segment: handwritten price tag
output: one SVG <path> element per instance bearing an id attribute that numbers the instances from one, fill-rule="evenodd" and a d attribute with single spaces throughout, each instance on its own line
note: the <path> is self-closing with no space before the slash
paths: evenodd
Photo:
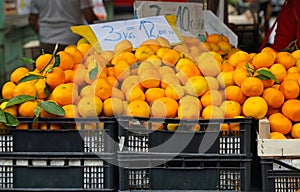
<path id="1" fill-rule="evenodd" d="M 134 1 L 134 9 L 135 17 L 140 18 L 153 16 L 164 15 L 176 15 L 176 25 L 181 35 L 186 36 L 196 36 L 201 40 L 205 40 L 205 34 L 203 16 L 203 3 L 194 3 L 188 2 L 188 3 L 153 1 Z"/>
<path id="2" fill-rule="evenodd" d="M 140 19 L 135 19 L 119 21 L 110 22 L 90 25 L 90 26 L 96 37 L 100 45 L 103 50 L 113 50 L 115 46 L 119 41 L 124 40 L 130 40 L 135 48 L 139 46 L 142 42 L 148 39 L 154 39 L 158 37 L 163 37 L 169 40 L 171 44 L 180 42 L 180 40 L 177 36 L 175 32 L 164 16 L 157 16 L 153 17 L 149 17 Z"/>

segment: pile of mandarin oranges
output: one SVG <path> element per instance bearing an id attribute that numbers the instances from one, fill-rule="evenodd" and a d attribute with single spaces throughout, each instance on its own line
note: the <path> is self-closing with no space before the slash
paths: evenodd
<path id="1" fill-rule="evenodd" d="M 33 117 L 37 116 L 36 107 L 43 101 L 51 101 L 64 110 L 63 118 L 107 117 L 120 115 L 150 117 L 190 119 L 233 118 L 253 117 L 257 119 L 269 118 L 272 139 L 300 138 L 300 102 L 299 98 L 300 84 L 300 49 L 293 52 L 277 52 L 267 46 L 259 53 L 249 53 L 234 47 L 226 36 L 218 34 L 207 34 L 206 42 L 201 42 L 195 37 L 182 37 L 182 42 L 172 46 L 168 40 L 162 37 L 147 40 L 135 49 L 129 40 L 122 40 L 115 45 L 112 50 L 99 50 L 82 38 L 76 45 L 69 45 L 63 51 L 41 54 L 36 58 L 33 71 L 23 66 L 16 69 L 10 74 L 10 80 L 3 85 L 1 109 L 17 117 Z M 5 106 L 11 99 L 26 95 L 35 98 L 7 107 Z M 41 108 L 38 117 L 50 117 L 59 118 L 59 116 Z M 239 126 L 223 124 L 221 130 L 238 130 Z"/>

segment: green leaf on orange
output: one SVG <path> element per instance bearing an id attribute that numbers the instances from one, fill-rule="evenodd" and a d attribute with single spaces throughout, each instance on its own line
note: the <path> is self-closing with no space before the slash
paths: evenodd
<path id="1" fill-rule="evenodd" d="M 15 126 L 19 125 L 19 122 L 17 118 L 11 114 L 6 112 L 4 112 L 6 117 L 6 121 L 7 121 L 5 124 L 5 125 L 10 126 Z"/>
<path id="2" fill-rule="evenodd" d="M 54 62 L 53 67 L 59 67 L 60 63 L 60 55 L 58 54 L 59 55 L 55 55 L 54 58 Z"/>
<path id="3" fill-rule="evenodd" d="M 63 108 L 59 105 L 54 102 L 50 101 L 44 101 L 40 103 L 40 105 L 46 112 L 56 115 L 60 116 L 64 116 L 65 114 L 65 112 Z"/>
<path id="4" fill-rule="evenodd" d="M 35 107 L 34 112 L 35 115 L 34 122 L 37 122 L 39 117 L 40 117 L 41 109 L 41 108 L 39 105 Z"/>
<path id="5" fill-rule="evenodd" d="M 27 95 L 20 95 L 15 97 L 14 97 L 11 99 L 10 99 L 6 105 L 6 107 L 8 107 L 14 105 L 20 104 L 26 102 L 26 101 L 30 101 L 35 99 L 35 97 Z"/>
<path id="6" fill-rule="evenodd" d="M 275 81 L 277 84 L 278 82 L 278 80 L 277 79 L 271 71 L 264 69 L 259 69 L 261 70 L 257 70 L 255 71 L 259 74 L 254 77 L 256 77 L 262 80 L 266 80 L 271 79 Z"/>
<path id="7" fill-rule="evenodd" d="M 98 73 L 98 66 L 97 63 L 94 69 L 93 67 L 93 69 L 89 71 L 89 79 L 91 80 L 95 79 L 95 78 Z"/>
<path id="8" fill-rule="evenodd" d="M 31 64 L 36 63 L 34 62 L 36 61 L 31 58 L 24 57 L 20 59 L 24 64 Z"/>
<path id="9" fill-rule="evenodd" d="M 6 125 L 7 122 L 6 118 L 5 113 L 1 108 L 0 110 L 0 122 L 5 123 Z"/>
<path id="10" fill-rule="evenodd" d="M 45 77 L 38 75 L 34 74 L 30 74 L 28 75 L 27 75 L 20 79 L 19 82 L 24 82 L 32 80 L 41 79 Z"/>

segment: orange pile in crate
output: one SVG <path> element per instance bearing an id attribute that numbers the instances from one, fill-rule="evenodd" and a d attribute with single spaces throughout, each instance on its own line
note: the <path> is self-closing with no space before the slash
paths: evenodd
<path id="1" fill-rule="evenodd" d="M 182 37 L 182 43 L 172 46 L 165 38 L 160 37 L 144 41 L 138 48 L 133 48 L 132 43 L 127 40 L 120 41 L 112 50 L 96 51 L 92 46 L 85 42 L 79 41 L 77 45 L 70 45 L 63 51 L 57 53 L 40 55 L 35 62 L 36 68 L 31 72 L 23 66 L 15 70 L 11 75 L 11 80 L 2 87 L 2 98 L 8 100 L 1 104 L 2 114 L 10 113 L 14 116 L 39 117 L 68 117 L 72 118 L 122 115 L 152 117 L 193 119 L 226 118 L 241 118 L 245 116 L 251 116 L 258 119 L 268 117 L 271 125 L 272 136 L 276 137 L 280 134 L 286 135 L 290 133 L 292 137 L 296 138 L 300 137 L 299 119 L 300 105 L 299 97 L 300 51 L 296 51 L 292 53 L 282 52 L 276 52 L 268 47 L 258 53 L 250 53 L 234 48 L 229 42 L 227 37 L 217 34 L 207 34 L 207 41 L 202 43 L 197 38 L 187 37 Z M 224 130 L 238 129 L 238 126 L 225 125 L 220 128 Z M 9 124 L 2 118 L 1 122 Z"/>

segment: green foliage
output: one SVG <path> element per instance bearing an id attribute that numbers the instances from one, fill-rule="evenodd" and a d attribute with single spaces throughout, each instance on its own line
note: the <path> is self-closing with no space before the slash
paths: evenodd
<path id="1" fill-rule="evenodd" d="M 64 116 L 65 114 L 65 112 L 63 108 L 59 105 L 54 102 L 50 101 L 38 101 L 38 105 L 35 107 L 34 112 L 35 115 L 34 122 L 38 121 L 42 109 L 49 113 L 59 116 Z M 4 112 L 1 108 L 0 110 L 0 122 L 1 122 L 8 126 L 17 126 L 19 123 L 16 117 L 6 112 Z M 9 100 L 5 107 L 7 107 L 20 104 L 29 101 L 33 101 L 38 99 L 36 98 L 31 96 L 25 95 L 19 95 Z"/>
<path id="2" fill-rule="evenodd" d="M 108 67 L 113 67 L 115 65 L 108 63 L 105 65 L 108 69 Z"/>
<path id="3" fill-rule="evenodd" d="M 248 76 L 253 76 L 253 75 L 255 71 L 255 70 L 250 67 L 248 62 L 247 64 L 246 62 L 245 66 L 247 70 L 248 74 Z"/>
<path id="4" fill-rule="evenodd" d="M 6 105 L 6 108 L 10 106 L 19 104 L 23 103 L 27 101 L 33 100 L 36 98 L 28 95 L 20 95 L 15 97 L 11 99 L 10 99 Z"/>
<path id="5" fill-rule="evenodd" d="M 40 117 L 41 109 L 42 108 L 38 105 L 37 105 L 34 110 L 35 118 L 34 117 L 34 122 L 37 122 L 39 117 Z"/>
<path id="6" fill-rule="evenodd" d="M 6 123 L 6 118 L 5 113 L 1 108 L 0 111 L 0 122 L 5 123 Z"/>
<path id="7" fill-rule="evenodd" d="M 259 74 L 254 77 L 256 77 L 262 80 L 266 80 L 271 79 L 275 81 L 277 84 L 278 82 L 278 80 L 277 79 L 271 71 L 264 69 L 259 70 L 255 71 Z"/>
<path id="8" fill-rule="evenodd" d="M 20 123 L 19 122 L 16 117 L 15 117 L 9 113 L 5 112 L 1 109 L 0 110 L 0 122 L 5 124 L 7 126 L 16 126 Z"/>
<path id="9" fill-rule="evenodd" d="M 6 108 L 14 105 L 18 105 L 25 102 L 29 101 L 33 101 L 37 100 L 38 104 L 34 110 L 34 112 L 35 116 L 34 121 L 38 121 L 42 109 L 49 113 L 60 116 L 64 116 L 65 112 L 63 108 L 54 102 L 48 101 L 39 101 L 35 95 L 35 97 L 27 95 L 20 95 L 8 100 L 1 99 L 0 103 L 4 101 L 7 101 Z M 18 119 L 14 116 L 9 113 L 5 112 L 1 109 L 0 110 L 0 122 L 3 123 L 8 126 L 17 126 L 19 123 Z M 52 56 L 48 63 L 39 71 L 42 73 L 51 62 L 51 61 L 54 57 L 54 64 L 48 69 L 47 69 L 46 73 L 52 71 L 53 67 L 58 67 L 60 64 L 60 56 L 56 55 L 57 47 L 58 49 L 58 44 L 56 44 L 56 46 L 52 54 Z M 46 75 L 43 76 L 34 74 L 29 74 L 21 79 L 19 82 L 24 82 L 34 80 L 42 79 L 46 77 Z M 26 64 L 32 64 L 36 61 L 30 58 L 23 58 L 20 60 Z M 93 71 L 89 74 L 95 77 L 98 71 L 98 67 L 96 71 L 91 70 Z M 50 91 L 47 85 L 44 91 L 48 96 L 50 92 Z"/>
<path id="10" fill-rule="evenodd" d="M 59 67 L 60 63 L 60 55 L 56 55 L 55 54 L 54 59 L 55 57 L 53 67 Z"/>
<path id="11" fill-rule="evenodd" d="M 17 118 L 9 113 L 5 112 L 4 112 L 6 117 L 6 121 L 7 121 L 6 125 L 11 126 L 15 126 L 19 125 L 19 122 Z"/>
<path id="12" fill-rule="evenodd" d="M 238 0 L 228 0 L 228 4 L 230 4 L 234 6 L 238 3 Z"/>
<path id="13" fill-rule="evenodd" d="M 273 80 L 277 83 L 278 83 L 278 81 L 274 74 L 270 71 L 265 69 L 259 69 L 259 70 L 251 68 L 247 62 L 245 65 L 245 66 L 248 72 L 249 77 L 250 76 L 253 76 L 259 79 L 264 80 L 272 79 Z"/>
<path id="14" fill-rule="evenodd" d="M 40 102 L 40 107 L 44 109 L 46 112 L 56 115 L 60 116 L 64 116 L 65 114 L 65 112 L 63 108 L 55 103 L 56 102 L 46 101 L 42 101 L 44 102 Z"/>
<path id="15" fill-rule="evenodd" d="M 96 64 L 96 67 L 89 71 L 89 76 L 90 80 L 96 79 L 95 78 L 98 73 L 98 64 Z"/>
<path id="16" fill-rule="evenodd" d="M 31 58 L 24 57 L 20 59 L 24 64 L 34 64 L 35 62 L 36 61 Z"/>
<path id="17" fill-rule="evenodd" d="M 30 74 L 28 75 L 27 75 L 20 79 L 19 82 L 26 82 L 27 81 L 41 79 L 45 77 L 38 75 L 34 74 Z"/>

